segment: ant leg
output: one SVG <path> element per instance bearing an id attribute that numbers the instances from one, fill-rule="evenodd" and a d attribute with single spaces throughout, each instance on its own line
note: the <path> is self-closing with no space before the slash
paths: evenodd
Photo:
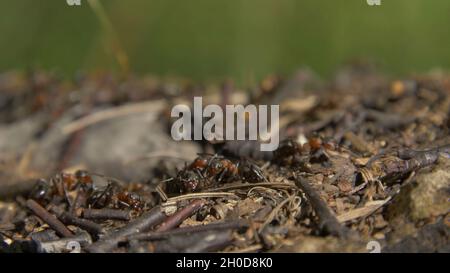
<path id="1" fill-rule="evenodd" d="M 264 182 L 269 182 L 267 178 L 263 175 L 262 171 L 256 164 L 251 162 L 250 165 L 251 163 L 251 168 L 254 174 L 260 179 L 266 181 Z"/>
<path id="2" fill-rule="evenodd" d="M 109 181 L 107 186 L 98 197 L 96 197 L 94 202 L 93 202 L 91 206 L 94 207 L 95 207 L 96 203 L 97 205 L 98 200 L 100 200 L 106 193 L 106 192 L 110 190 L 112 186 L 112 183 L 110 182 Z"/>
<path id="3" fill-rule="evenodd" d="M 201 179 L 205 180 L 206 178 L 206 176 L 198 169 L 193 170 L 199 175 Z"/>
<path id="4" fill-rule="evenodd" d="M 224 178 L 226 173 L 228 172 L 224 169 L 224 170 L 221 171 L 219 175 L 219 178 L 217 179 L 219 183 L 221 183 L 223 179 Z"/>
<path id="5" fill-rule="evenodd" d="M 259 177 L 265 181 L 265 182 L 269 183 L 269 181 L 265 175 L 264 174 L 263 175 L 261 171 L 260 173 L 259 171 L 258 176 L 261 176 Z"/>
<path id="6" fill-rule="evenodd" d="M 127 208 L 128 208 L 131 206 L 127 203 L 119 200 L 118 202 L 119 208 L 121 204 L 123 206 Z"/>
<path id="7" fill-rule="evenodd" d="M 203 182 L 204 184 L 206 181 L 206 184 L 210 184 L 210 179 L 201 172 L 201 171 L 197 169 L 194 171 L 198 174 L 200 178 Z"/>
<path id="8" fill-rule="evenodd" d="M 233 174 L 232 178 L 234 179 L 239 178 L 240 170 L 240 161 L 238 161 L 235 165 L 235 172 Z"/>

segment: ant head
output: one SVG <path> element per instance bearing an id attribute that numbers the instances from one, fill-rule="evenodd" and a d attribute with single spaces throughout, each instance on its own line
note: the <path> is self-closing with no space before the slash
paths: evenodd
<path id="1" fill-rule="evenodd" d="M 92 184 L 93 182 L 92 178 L 87 171 L 83 170 L 78 170 L 77 172 L 76 170 L 75 176 L 79 182 L 83 183 L 84 184 Z"/>
<path id="2" fill-rule="evenodd" d="M 35 200 L 39 202 L 43 202 L 50 198 L 51 191 L 51 187 L 47 181 L 43 179 L 39 179 L 36 183 L 31 191 L 30 196 L 30 198 Z"/>
<path id="3" fill-rule="evenodd" d="M 75 185 L 77 180 L 75 175 L 68 173 L 64 173 L 64 172 L 60 174 L 61 179 L 64 184 L 66 184 L 66 185 L 68 189 L 72 189 L 72 185 L 73 186 Z"/>

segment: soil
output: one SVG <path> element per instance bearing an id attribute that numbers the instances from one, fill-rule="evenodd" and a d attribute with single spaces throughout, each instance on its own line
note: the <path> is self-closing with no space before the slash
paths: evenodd
<path id="1" fill-rule="evenodd" d="M 10 72 L 0 75 L 0 252 L 349 252 L 369 252 L 378 249 L 382 252 L 449 252 L 450 204 L 450 75 L 439 72 L 393 79 L 369 67 L 356 65 L 341 68 L 327 83 L 304 69 L 289 78 L 270 76 L 248 90 L 241 90 L 228 81 L 222 85 L 200 85 L 184 79 L 165 79 L 129 76 L 120 78 L 103 73 L 80 75 L 70 81 L 53 74 L 41 71 L 25 73 Z M 182 103 L 191 104 L 193 96 L 203 96 L 203 104 L 280 104 L 280 147 L 273 152 L 259 152 L 259 141 L 229 141 L 212 143 L 205 140 L 175 142 L 170 135 L 172 106 Z"/>

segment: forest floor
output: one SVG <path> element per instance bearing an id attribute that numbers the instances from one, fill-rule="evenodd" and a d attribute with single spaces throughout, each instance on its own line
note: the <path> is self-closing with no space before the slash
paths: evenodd
<path id="1" fill-rule="evenodd" d="M 8 72 L 0 75 L 0 252 L 370 252 L 450 252 L 450 75 L 437 72 L 398 79 L 390 78 L 367 66 L 350 66 L 341 68 L 329 82 L 323 82 L 310 71 L 303 69 L 290 78 L 270 76 L 249 90 L 239 90 L 230 81 L 220 85 L 200 85 L 184 79 L 165 79 L 129 76 L 122 79 L 106 74 L 79 75 L 73 80 L 64 80 L 52 74 L 38 71 L 27 73 Z M 192 96 L 202 96 L 204 104 L 235 104 L 280 105 L 280 146 L 273 152 L 260 152 L 258 141 L 229 141 L 218 143 L 203 141 L 174 141 L 170 135 L 172 106 L 181 103 L 192 104 Z"/>

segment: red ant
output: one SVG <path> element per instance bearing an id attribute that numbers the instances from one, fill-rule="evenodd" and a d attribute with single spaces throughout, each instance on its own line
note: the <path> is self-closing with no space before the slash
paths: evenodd
<path id="1" fill-rule="evenodd" d="M 93 187 L 93 181 L 91 176 L 85 171 L 79 169 L 75 174 L 65 173 L 61 173 L 52 178 L 48 181 L 44 179 L 39 179 L 36 183 L 31 191 L 30 196 L 33 199 L 42 204 L 46 204 L 50 202 L 56 196 L 62 197 L 67 196 L 68 192 L 75 190 L 79 187 L 87 191 L 91 191 Z"/>
<path id="2" fill-rule="evenodd" d="M 199 170 L 202 176 L 211 179 L 216 179 L 218 183 L 228 179 L 238 174 L 238 165 L 227 159 L 221 156 L 215 155 L 209 158 L 199 157 L 194 160 L 192 164 L 188 166 L 188 169 L 195 170 Z"/>
<path id="3" fill-rule="evenodd" d="M 117 206 L 124 208 L 130 208 L 136 211 L 140 211 L 144 208 L 145 204 L 142 199 L 138 194 L 131 192 L 126 191 L 122 191 L 118 193 L 117 194 L 114 199 L 116 199 L 115 202 Z"/>
<path id="4" fill-rule="evenodd" d="M 88 200 L 88 206 L 95 208 L 102 208 L 106 207 L 110 205 L 115 208 L 130 208 L 136 211 L 141 211 L 145 207 L 145 203 L 142 199 L 141 196 L 136 193 L 132 192 L 122 189 L 114 182 L 110 182 L 105 188 L 101 190 L 97 190 L 93 192 Z"/>
<path id="5" fill-rule="evenodd" d="M 181 192 L 179 193 L 188 192 L 194 192 L 199 191 L 209 185 L 209 181 L 203 176 L 199 170 L 184 169 L 178 172 L 176 179 L 174 179 L 174 183 L 168 184 L 169 187 L 167 189 L 168 191 Z"/>
<path id="6" fill-rule="evenodd" d="M 77 190 L 83 191 L 87 196 L 87 206 L 98 208 L 106 207 L 111 204 L 115 207 L 120 208 L 130 208 L 134 210 L 139 211 L 143 209 L 145 205 L 141 198 L 138 194 L 124 190 L 120 187 L 116 181 L 110 181 L 108 178 L 109 184 L 101 190 L 94 185 L 92 175 L 99 176 L 105 178 L 104 176 L 96 174 L 91 174 L 86 171 L 80 170 L 74 173 L 76 174 L 65 173 L 61 173 L 47 181 L 43 179 L 38 180 L 30 194 L 30 198 L 31 198 L 44 205 L 50 203 L 54 197 L 66 197 L 69 201 L 68 193 Z"/>
<path id="7" fill-rule="evenodd" d="M 273 159 L 275 162 L 289 164 L 296 163 L 300 163 L 305 160 L 316 161 L 324 161 L 327 159 L 326 150 L 336 150 L 336 144 L 331 141 L 325 141 L 320 138 L 316 137 L 312 137 L 303 146 L 299 143 L 292 139 L 287 139 L 281 142 L 277 150 L 274 151 L 274 157 Z"/>
<path id="8" fill-rule="evenodd" d="M 193 192 L 200 191 L 205 188 L 210 186 L 214 183 L 229 182 L 233 180 L 240 179 L 244 181 L 254 183 L 256 182 L 267 181 L 260 168 L 254 163 L 247 160 L 242 160 L 235 162 L 219 155 L 208 155 L 209 157 L 202 155 L 194 160 L 192 163 L 179 172 L 175 179 L 175 183 L 180 192 Z"/>

